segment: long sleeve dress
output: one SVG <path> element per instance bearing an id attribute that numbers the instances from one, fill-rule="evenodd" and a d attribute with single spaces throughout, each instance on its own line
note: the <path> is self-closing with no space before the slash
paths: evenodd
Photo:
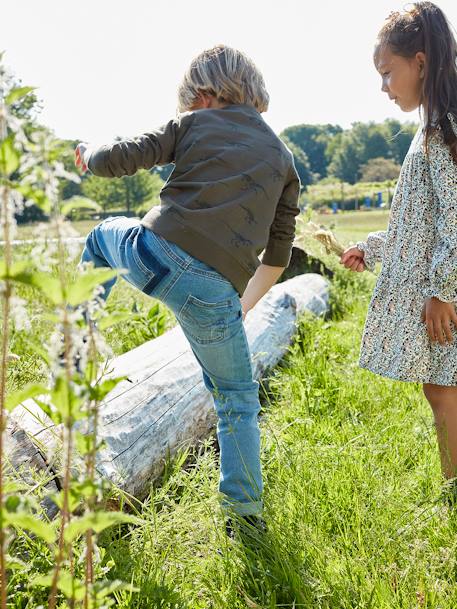
<path id="1" fill-rule="evenodd" d="M 442 301 L 457 303 L 457 167 L 439 129 L 430 138 L 426 154 L 423 129 L 419 127 L 404 161 L 393 199 L 388 230 L 369 234 L 366 241 L 356 244 L 365 254 L 364 259 L 368 269 L 373 270 L 377 261 L 382 262 L 382 267 L 370 304 L 362 341 L 359 365 L 375 373 L 397 380 L 449 386 L 457 386 L 457 329 L 453 327 L 454 343 L 442 345 L 430 341 L 421 314 L 425 299 L 435 296 Z M 454 130 L 457 135 L 457 122 L 449 115 Z"/>

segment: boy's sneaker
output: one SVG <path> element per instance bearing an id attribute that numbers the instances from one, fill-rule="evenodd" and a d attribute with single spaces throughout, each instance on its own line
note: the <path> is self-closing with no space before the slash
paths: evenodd
<path id="1" fill-rule="evenodd" d="M 236 520 L 232 518 L 227 518 L 225 524 L 226 533 L 229 538 L 234 540 L 238 538 L 242 541 L 254 541 L 260 539 L 267 531 L 267 527 L 265 522 L 261 517 L 252 515 L 246 515 L 238 517 Z"/>

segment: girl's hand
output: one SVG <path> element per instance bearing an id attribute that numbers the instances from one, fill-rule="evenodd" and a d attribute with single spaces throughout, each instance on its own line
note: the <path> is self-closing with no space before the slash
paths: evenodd
<path id="1" fill-rule="evenodd" d="M 364 253 L 355 246 L 354 246 L 347 249 L 342 255 L 340 260 L 343 265 L 347 268 L 353 271 L 358 272 L 363 272 L 366 268 L 364 261 Z"/>
<path id="2" fill-rule="evenodd" d="M 88 147 L 86 144 L 81 143 L 76 147 L 75 152 L 75 164 L 78 169 L 83 173 L 87 172 L 88 168 L 84 160 L 84 154 Z"/>
<path id="3" fill-rule="evenodd" d="M 427 332 L 431 342 L 437 342 L 442 345 L 453 343 L 453 338 L 452 329 L 453 325 L 457 327 L 457 314 L 455 304 L 441 301 L 437 298 L 433 297 L 426 300 L 422 309 L 421 320 L 427 325 Z"/>

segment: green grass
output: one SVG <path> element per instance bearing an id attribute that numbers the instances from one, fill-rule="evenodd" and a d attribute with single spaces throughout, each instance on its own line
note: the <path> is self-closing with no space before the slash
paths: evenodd
<path id="1" fill-rule="evenodd" d="M 71 223 L 74 228 L 80 235 L 80 236 L 84 236 L 88 234 L 92 228 L 98 224 L 101 220 L 80 220 L 78 221 L 74 221 Z M 37 223 L 18 225 L 17 232 L 15 239 L 32 239 L 34 235 L 34 229 L 37 228 Z M 52 236 L 51 228 L 49 223 L 44 223 L 44 227 L 48 229 L 48 230 L 44 232 L 50 236 Z"/>
<path id="2" fill-rule="evenodd" d="M 332 288 L 332 316 L 324 320 L 303 316 L 295 343 L 265 384 L 261 425 L 267 535 L 254 547 L 227 540 L 217 496 L 218 454 L 212 439 L 170 461 L 163 476 L 140 507 L 143 526 L 113 528 L 103 534 L 100 543 L 105 554 L 103 562 L 114 561 L 109 576 L 133 583 L 138 591 L 115 593 L 118 609 L 271 609 L 275 608 L 344 609 L 454 609 L 457 605 L 457 516 L 441 500 L 441 474 L 432 418 L 418 385 L 389 381 L 358 368 L 357 362 L 362 328 L 375 277 L 369 273 L 357 274 L 340 269 L 333 258 L 323 257 L 337 269 Z M 340 239 L 354 240 L 385 226 L 387 214 L 374 212 L 329 216 L 328 221 L 339 221 L 335 231 Z M 15 607 L 37 606 L 38 598 L 17 592 Z M 124 304 L 127 284 L 119 282 L 112 297 Z M 20 591 L 30 575 L 19 572 L 12 583 Z M 132 291 L 132 303 L 143 295 Z M 321 250 L 315 241 L 309 246 Z"/>
<path id="3" fill-rule="evenodd" d="M 222 516 L 217 501 L 217 451 L 207 441 L 182 469 L 182 460 L 171 465 L 161 485 L 153 490 L 141 510 L 145 525 L 120 535 L 112 530 L 101 542 L 116 565 L 110 575 L 135 583 L 139 592 L 117 594 L 118 608 L 254 608 L 305 607 L 311 609 L 397 609 L 404 608 L 451 609 L 457 605 L 456 568 L 457 518 L 440 500 L 441 484 L 438 454 L 431 416 L 418 385 L 387 381 L 357 367 L 360 338 L 373 278 L 348 274 L 338 270 L 339 282 L 332 296 L 341 312 L 339 320 L 319 320 L 304 316 L 294 346 L 269 380 L 263 404 L 262 431 L 262 458 L 265 483 L 265 516 L 269 531 L 256 548 L 230 542 L 224 537 Z"/>
<path id="4" fill-rule="evenodd" d="M 337 214 L 320 214 L 315 216 L 315 221 L 332 229 L 342 241 L 348 242 L 354 242 L 365 239 L 368 233 L 380 230 L 386 230 L 388 224 L 389 210 L 371 210 L 373 211 L 341 212 Z"/>

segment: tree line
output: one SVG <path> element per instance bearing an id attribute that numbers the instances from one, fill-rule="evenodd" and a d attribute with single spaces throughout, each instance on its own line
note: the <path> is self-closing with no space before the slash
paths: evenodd
<path id="1" fill-rule="evenodd" d="M 352 184 L 359 182 L 382 182 L 396 179 L 417 127 L 414 123 L 401 123 L 395 119 L 388 119 L 381 123 L 355 123 L 346 131 L 336 124 L 303 124 L 291 126 L 280 133 L 281 138 L 293 153 L 295 162 L 304 190 L 313 185 L 337 182 Z M 82 177 L 79 184 L 67 179 L 63 176 L 60 181 L 60 194 L 63 200 L 73 197 L 85 197 L 98 203 L 104 212 L 121 211 L 141 216 L 158 203 L 160 191 L 173 168 L 173 164 L 148 171 L 143 170 L 132 176 L 109 180 L 88 174 Z M 35 94 L 31 93 L 14 106 L 14 112 L 27 122 L 26 132 L 32 139 L 35 132 L 51 132 L 38 123 L 40 104 Z M 78 140 L 60 140 L 61 160 L 66 171 L 72 171 L 74 150 Z M 32 205 L 26 207 L 19 221 L 24 222 L 43 219 L 39 209 Z"/>
<path id="2" fill-rule="evenodd" d="M 331 124 L 319 125 L 302 124 L 286 128 L 280 135 L 293 152 L 298 172 L 304 186 L 317 183 L 324 178 L 332 178 L 351 184 L 361 181 L 365 182 L 391 180 L 397 178 L 401 165 L 416 131 L 417 125 L 413 123 L 402 123 L 395 119 L 388 119 L 381 123 L 369 122 L 355 122 L 350 129 L 343 130 L 340 126 Z"/>

